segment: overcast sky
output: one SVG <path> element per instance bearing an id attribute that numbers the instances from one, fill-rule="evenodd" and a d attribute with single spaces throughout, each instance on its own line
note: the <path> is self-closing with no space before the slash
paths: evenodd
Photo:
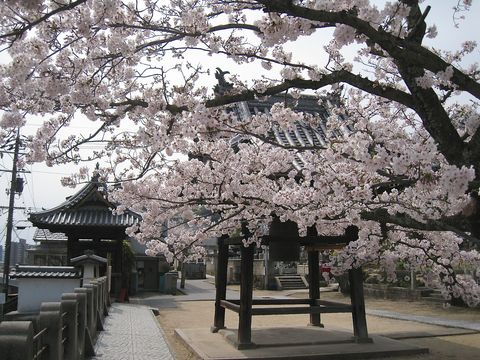
<path id="1" fill-rule="evenodd" d="M 65 197 L 79 191 L 79 186 L 75 189 L 61 187 L 60 179 L 76 171 L 76 167 L 72 165 L 48 167 L 43 164 L 35 164 L 25 168 L 30 172 L 21 175 L 25 180 L 25 188 L 22 196 L 16 196 L 16 206 L 25 207 L 27 211 L 15 211 L 15 223 L 26 219 L 28 209 L 52 208 L 64 201 Z M 436 24 L 438 32 L 438 37 L 432 40 L 428 39 L 427 44 L 437 48 L 455 50 L 459 48 L 461 43 L 467 40 L 479 40 L 478 14 L 480 15 L 480 2 L 475 0 L 471 12 L 465 13 L 466 19 L 460 22 L 460 28 L 455 28 L 452 17 L 453 13 L 452 8 L 458 1 L 452 0 L 436 1 L 425 1 L 422 7 L 432 4 L 432 9 L 427 18 L 428 25 Z M 312 38 L 305 38 L 291 45 L 298 57 L 304 59 L 308 63 L 318 62 L 318 55 L 312 49 Z M 10 174 L 5 172 L 0 172 L 0 206 L 8 206 L 8 197 L 4 189 L 9 188 Z M 225 63 L 225 70 L 229 70 L 233 73 L 240 73 L 248 77 L 252 74 L 256 74 L 257 65 L 242 66 L 241 68 Z M 22 130 L 24 134 L 33 133 L 40 125 L 43 120 L 38 118 L 30 121 L 26 128 Z M 9 155 L 5 155 L 0 161 L 0 169 L 11 169 L 11 159 Z M 93 126 L 90 122 L 75 124 L 73 131 L 84 131 Z M 468 62 L 480 61 L 480 53 L 478 49 L 469 57 Z M 5 234 L 5 225 L 1 226 L 0 233 L 0 244 L 4 244 Z M 1 210 L 0 224 L 6 224 L 5 210 Z M 23 230 L 20 236 L 27 238 L 31 237 L 31 232 Z M 318 37 L 318 41 L 315 45 L 320 49 L 323 45 L 322 38 Z M 209 59 L 212 71 L 219 64 Z M 373 1 L 380 4 L 385 1 Z"/>

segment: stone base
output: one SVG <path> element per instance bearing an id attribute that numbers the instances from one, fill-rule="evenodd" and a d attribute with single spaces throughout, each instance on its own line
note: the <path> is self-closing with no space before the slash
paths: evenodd
<path id="1" fill-rule="evenodd" d="M 186 329 L 176 329 L 175 333 L 184 343 L 188 347 L 202 359 L 206 360 L 275 359 L 357 359 L 419 354 L 428 353 L 428 349 L 410 345 L 381 336 L 372 336 L 372 343 L 357 343 L 351 333 L 347 332 L 306 326 L 301 327 L 261 328 L 252 329 L 252 341 L 255 347 L 239 350 L 235 345 L 237 333 L 235 329 L 224 329 L 212 334 L 208 328 Z"/>

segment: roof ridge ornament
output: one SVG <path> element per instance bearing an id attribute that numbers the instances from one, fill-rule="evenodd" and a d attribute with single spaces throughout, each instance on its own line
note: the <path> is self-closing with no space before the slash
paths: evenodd
<path id="1" fill-rule="evenodd" d="M 231 73 L 228 71 L 224 71 L 220 68 L 218 67 L 216 68 L 215 77 L 219 83 L 214 86 L 214 93 L 217 95 L 223 95 L 233 88 L 233 84 L 229 82 L 225 79 L 225 75 Z"/>
<path id="2" fill-rule="evenodd" d="M 100 176 L 100 165 L 98 161 L 95 166 L 95 170 L 93 172 L 92 179 L 91 177 L 91 182 L 99 182 Z"/>

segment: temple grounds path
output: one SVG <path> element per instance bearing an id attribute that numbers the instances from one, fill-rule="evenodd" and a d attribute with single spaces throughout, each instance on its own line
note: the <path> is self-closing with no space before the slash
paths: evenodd
<path id="1" fill-rule="evenodd" d="M 480 333 L 474 330 L 480 326 L 480 309 L 469 309 L 453 307 L 445 308 L 440 304 L 422 302 L 392 301 L 366 298 L 367 314 L 371 311 L 385 313 L 388 317 L 368 315 L 367 318 L 370 334 L 384 335 L 414 345 L 422 346 L 430 348 L 430 354 L 393 358 L 400 360 L 473 360 L 480 359 Z M 192 297 L 187 301 L 182 301 L 183 294 L 174 298 L 175 302 L 165 303 L 163 307 L 159 304 L 159 314 L 157 318 L 173 351 L 178 360 L 195 360 L 200 359 L 184 346 L 174 334 L 174 328 L 209 328 L 213 322 L 214 303 L 210 300 L 204 300 L 192 301 Z M 253 327 L 298 326 L 305 326 L 308 322 L 308 315 L 276 315 L 272 316 L 253 316 Z M 350 314 L 322 314 L 322 321 L 326 328 L 352 331 L 351 318 Z M 253 295 L 259 297 L 268 296 L 280 296 L 309 297 L 306 292 L 255 291 Z M 238 322 L 237 314 L 226 310 L 226 327 L 236 329 Z M 323 299 L 348 302 L 348 298 L 337 292 L 321 293 Z M 395 317 L 425 320 L 429 322 L 444 321 L 453 326 L 441 326 L 415 321 L 400 320 Z M 229 287 L 233 294 L 237 288 Z"/>

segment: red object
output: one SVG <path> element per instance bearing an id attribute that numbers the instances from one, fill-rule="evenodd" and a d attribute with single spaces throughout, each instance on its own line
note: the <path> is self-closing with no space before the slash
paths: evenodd
<path id="1" fill-rule="evenodd" d="M 320 270 L 322 274 L 323 273 L 325 272 L 330 274 L 331 270 L 331 267 L 323 264 L 320 266 Z"/>
<path id="2" fill-rule="evenodd" d="M 127 293 L 127 289 L 126 288 L 122 288 L 120 291 L 118 301 L 120 303 L 126 302 L 125 301 Z"/>

